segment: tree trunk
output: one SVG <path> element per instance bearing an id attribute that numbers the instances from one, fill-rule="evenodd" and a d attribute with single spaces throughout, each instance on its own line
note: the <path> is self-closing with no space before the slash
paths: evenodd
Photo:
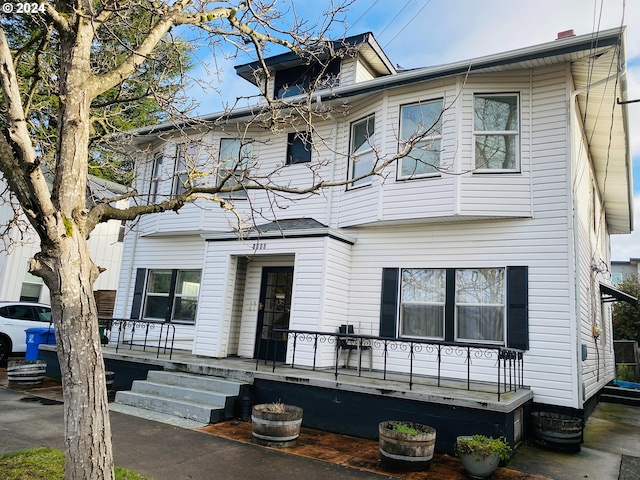
<path id="1" fill-rule="evenodd" d="M 51 302 L 63 388 L 66 455 L 65 479 L 113 479 L 113 468 L 111 434 L 104 364 L 98 330 L 97 311 L 92 289 L 98 270 L 90 258 L 86 240 L 82 235 L 77 234 L 66 238 L 54 248 L 45 245 L 32 264 L 32 268 L 42 273 L 51 292 Z"/>
<path id="2" fill-rule="evenodd" d="M 35 256 L 31 266 L 32 271 L 43 278 L 51 293 L 51 303 L 64 396 L 65 448 L 65 480 L 114 480 L 110 422 L 104 364 L 99 336 L 96 306 L 92 286 L 100 273 L 88 250 L 86 225 L 87 211 L 86 201 L 90 106 L 90 55 L 94 26 L 80 14 L 76 19 L 76 32 L 60 34 L 60 108 L 57 153 L 54 182 L 51 194 L 54 210 L 42 220 L 56 227 L 41 236 L 41 252 Z"/>

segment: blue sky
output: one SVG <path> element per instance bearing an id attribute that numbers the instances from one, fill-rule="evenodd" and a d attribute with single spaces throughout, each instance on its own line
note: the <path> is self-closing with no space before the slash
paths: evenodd
<path id="1" fill-rule="evenodd" d="M 350 35 L 371 31 L 392 62 L 406 68 L 415 68 L 449 63 L 553 41 L 559 32 L 573 29 L 576 35 L 582 35 L 623 25 L 627 26 L 628 99 L 640 99 L 640 0 L 537 0 L 528 2 L 513 0 L 356 0 L 340 18 L 344 22 L 333 30 L 339 38 L 347 27 Z M 203 114 L 221 111 L 226 103 L 238 96 L 256 94 L 256 89 L 235 75 L 233 66 L 251 61 L 249 56 L 225 61 L 219 54 L 215 65 L 221 70 L 215 80 L 221 94 L 195 87 L 189 93 L 200 103 L 198 113 Z M 636 231 L 633 235 L 617 235 L 612 237 L 612 259 L 627 260 L 631 257 L 640 257 L 640 102 L 628 106 L 631 125 L 631 145 L 634 162 L 635 221 Z M 311 22 L 322 21 L 323 13 L 331 8 L 332 0 L 278 0 L 282 7 Z M 212 79 L 212 70 L 203 68 L 210 60 L 203 56 L 201 66 L 194 72 L 196 77 Z"/>

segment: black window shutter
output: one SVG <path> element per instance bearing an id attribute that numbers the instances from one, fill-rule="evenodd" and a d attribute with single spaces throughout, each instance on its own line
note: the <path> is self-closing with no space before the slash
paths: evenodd
<path id="1" fill-rule="evenodd" d="M 456 310 L 455 297 L 455 269 L 446 269 L 446 293 L 445 316 L 445 341 L 450 342 L 455 342 L 455 314 Z"/>
<path id="2" fill-rule="evenodd" d="M 524 350 L 529 350 L 528 323 L 528 267 L 524 266 L 507 267 L 507 347 Z"/>
<path id="3" fill-rule="evenodd" d="M 382 289 L 381 298 L 379 335 L 382 337 L 395 338 L 397 335 L 397 322 L 398 300 L 399 272 L 399 268 L 383 268 L 382 277 Z"/>
<path id="4" fill-rule="evenodd" d="M 142 268 L 138 268 L 136 271 L 136 277 L 134 289 L 133 300 L 131 312 L 130 317 L 132 319 L 139 319 L 141 314 L 142 303 L 145 284 L 146 274 L 146 269 Z"/>

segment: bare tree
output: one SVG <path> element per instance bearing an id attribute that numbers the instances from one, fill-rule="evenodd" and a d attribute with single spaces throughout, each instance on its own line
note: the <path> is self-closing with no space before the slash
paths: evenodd
<path id="1" fill-rule="evenodd" d="M 269 70 L 264 60 L 270 44 L 286 48 L 307 60 L 310 70 L 308 84 L 302 94 L 333 86 L 332 60 L 349 53 L 349 47 L 325 39 L 328 29 L 351 2 L 333 3 L 320 21 L 310 23 L 296 16 L 295 11 L 285 12 L 277 0 L 211 1 L 178 0 L 167 3 L 146 0 L 44 1 L 43 12 L 33 13 L 28 22 L 16 17 L 0 16 L 0 82 L 2 93 L 0 104 L 0 169 L 9 194 L 20 206 L 6 228 L 25 230 L 21 218 L 38 234 L 42 249 L 30 262 L 30 272 L 42 278 L 50 291 L 64 393 L 66 454 L 65 479 L 113 479 L 113 461 L 104 370 L 93 287 L 101 269 L 91 260 L 86 241 L 96 224 L 113 219 L 132 221 L 142 215 L 180 209 L 184 204 L 204 198 L 234 212 L 232 197 L 254 190 L 267 191 L 276 210 L 280 201 L 295 196 L 314 195 L 327 187 L 347 184 L 346 180 L 325 180 L 320 173 L 321 165 L 309 165 L 310 180 L 303 188 L 277 182 L 278 168 L 252 177 L 256 160 L 240 122 L 225 124 L 224 116 L 217 119 L 220 128 L 234 128 L 238 143 L 231 142 L 220 151 L 196 140 L 198 131 L 211 127 L 206 120 L 183 117 L 189 106 L 180 102 L 180 88 L 166 79 L 187 69 L 185 40 L 179 34 L 187 34 L 219 52 L 224 44 L 238 50 L 250 50 L 260 64 L 256 79 L 265 100 L 245 126 L 257 124 L 280 133 L 283 126 L 296 128 L 299 139 L 330 144 L 313 126 L 329 117 L 329 110 L 318 106 L 314 95 L 276 98 L 268 92 Z M 117 116 L 148 101 L 153 108 L 140 122 L 168 121 L 191 142 L 179 146 L 176 185 L 171 196 L 161 197 L 154 189 L 156 164 L 151 167 L 150 191 L 134 191 L 92 203 L 87 201 L 87 171 L 93 150 L 108 140 L 118 140 L 120 147 L 127 136 L 115 135 L 122 127 Z M 368 143 L 373 154 L 369 164 L 347 182 L 354 182 L 383 173 L 390 164 L 407 155 L 414 155 L 414 171 L 425 171 L 418 163 L 431 161 L 427 151 L 440 130 L 442 113 L 418 109 L 413 120 L 420 127 L 412 134 L 403 133 L 398 153 L 385 157 L 377 154 L 369 125 L 364 129 L 361 146 Z M 119 210 L 114 203 L 129 198 L 131 207 Z M 286 12 L 293 20 L 287 24 L 282 20 Z M 201 157 L 211 159 L 202 165 Z"/>

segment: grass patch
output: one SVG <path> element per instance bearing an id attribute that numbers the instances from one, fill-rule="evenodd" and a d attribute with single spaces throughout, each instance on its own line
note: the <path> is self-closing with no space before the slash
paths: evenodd
<path id="1" fill-rule="evenodd" d="M 0 455 L 0 478 L 4 480 L 64 480 L 64 454 L 62 451 L 50 448 L 39 448 L 37 449 L 14 452 Z M 115 471 L 115 480 L 153 480 L 116 466 Z"/>

